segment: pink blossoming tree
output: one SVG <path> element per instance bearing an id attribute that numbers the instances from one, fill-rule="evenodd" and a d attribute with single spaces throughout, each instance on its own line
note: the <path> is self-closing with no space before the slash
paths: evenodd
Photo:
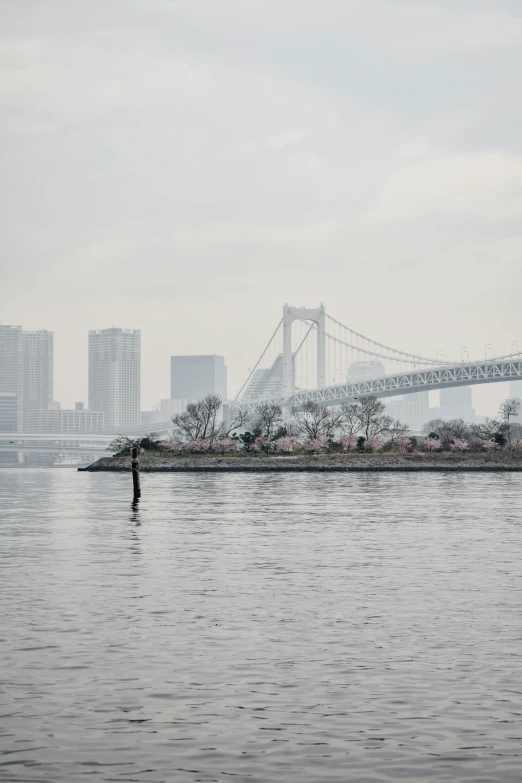
<path id="1" fill-rule="evenodd" d="M 382 448 L 383 442 L 383 438 L 379 435 L 375 435 L 370 437 L 366 440 L 365 446 L 367 450 L 374 451 L 378 451 Z"/>
<path id="2" fill-rule="evenodd" d="M 285 436 L 277 439 L 274 443 L 275 448 L 277 452 L 288 453 L 293 451 L 298 441 L 297 437 L 291 436 Z"/>
<path id="3" fill-rule="evenodd" d="M 437 438 L 433 438 L 427 437 L 424 443 L 425 448 L 428 452 L 432 452 L 437 451 L 442 449 L 442 442 Z"/>
<path id="4" fill-rule="evenodd" d="M 404 436 L 399 436 L 396 440 L 396 445 L 399 451 L 404 452 L 408 450 L 412 446 L 411 441 L 409 437 L 402 435 Z"/>
<path id="5" fill-rule="evenodd" d="M 355 451 L 357 443 L 358 436 L 354 434 L 348 434 L 350 435 L 345 435 L 340 438 L 340 442 L 341 448 L 344 452 L 348 452 Z"/>
<path id="6" fill-rule="evenodd" d="M 270 441 L 268 437 L 260 436 L 256 438 L 256 439 L 251 449 L 255 452 L 268 452 L 270 445 Z"/>
<path id="7" fill-rule="evenodd" d="M 202 439 L 195 439 L 188 442 L 185 446 L 185 451 L 194 453 L 198 453 L 205 452 L 209 450 L 209 446 L 206 440 Z"/>
<path id="8" fill-rule="evenodd" d="M 482 448 L 488 452 L 490 452 L 494 450 L 497 446 L 497 442 L 491 439 L 488 439 L 482 443 Z"/>
<path id="9" fill-rule="evenodd" d="M 214 445 L 214 451 L 221 453 L 229 453 L 237 451 L 238 447 L 238 443 L 236 439 L 227 437 L 216 441 Z"/>
<path id="10" fill-rule="evenodd" d="M 460 438 L 456 438 L 450 445 L 451 451 L 459 453 L 469 450 L 469 443 L 465 440 Z"/>
<path id="11" fill-rule="evenodd" d="M 163 440 L 158 443 L 159 448 L 164 451 L 173 451 L 181 449 L 180 443 L 175 439 L 170 437 Z"/>
<path id="12" fill-rule="evenodd" d="M 317 453 L 325 450 L 327 446 L 327 439 L 323 436 L 319 436 L 319 437 L 308 440 L 304 445 L 305 450 L 310 453 Z"/>

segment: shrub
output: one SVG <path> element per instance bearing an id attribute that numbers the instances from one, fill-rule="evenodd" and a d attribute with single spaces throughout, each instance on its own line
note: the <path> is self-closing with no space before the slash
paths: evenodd
<path id="1" fill-rule="evenodd" d="M 293 451 L 298 441 L 297 437 L 291 436 L 283 436 L 278 438 L 274 441 L 274 445 L 275 449 L 279 452 L 288 453 Z"/>
<path id="2" fill-rule="evenodd" d="M 323 435 L 318 437 L 307 441 L 304 445 L 305 450 L 310 453 L 315 453 L 320 452 L 325 450 L 327 446 L 327 440 Z"/>
<path id="3" fill-rule="evenodd" d="M 425 449 L 429 452 L 439 451 L 442 447 L 442 444 L 438 437 L 426 437 L 424 444 Z"/>
<path id="4" fill-rule="evenodd" d="M 229 453 L 237 451 L 238 447 L 238 441 L 234 438 L 226 437 L 215 442 L 213 450 L 220 453 Z"/>
<path id="5" fill-rule="evenodd" d="M 453 442 L 449 445 L 452 452 L 463 452 L 469 450 L 469 445 L 467 441 L 463 439 L 459 438 L 455 438 Z"/>
<path id="6" fill-rule="evenodd" d="M 482 443 L 482 448 L 489 452 L 497 448 L 497 444 L 495 440 L 491 439 L 488 439 Z"/>
<path id="7" fill-rule="evenodd" d="M 252 450 L 256 452 L 262 452 L 260 451 L 268 452 L 270 448 L 270 441 L 268 437 L 258 436 L 255 440 L 252 446 Z"/>
<path id="8" fill-rule="evenodd" d="M 185 451 L 197 453 L 205 452 L 209 450 L 207 441 L 200 439 L 194 439 L 185 445 Z"/>
<path id="9" fill-rule="evenodd" d="M 380 435 L 376 435 L 368 438 L 366 442 L 366 450 L 374 452 L 379 451 L 383 445 L 383 440 Z"/>
<path id="10" fill-rule="evenodd" d="M 357 446 L 358 436 L 351 434 L 353 435 L 345 435 L 340 438 L 340 444 L 342 451 L 348 452 L 348 453 L 355 450 Z"/>
<path id="11" fill-rule="evenodd" d="M 406 436 L 399 436 L 396 440 L 396 445 L 399 450 L 403 452 L 407 451 L 412 445 L 411 439 Z"/>

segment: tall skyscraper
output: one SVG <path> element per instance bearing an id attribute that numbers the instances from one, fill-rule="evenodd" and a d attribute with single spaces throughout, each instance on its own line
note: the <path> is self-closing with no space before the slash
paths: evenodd
<path id="1" fill-rule="evenodd" d="M 24 332 L 20 326 L 0 325 L 0 392 L 17 395 L 17 430 L 26 428 L 27 418 L 30 411 L 38 409 L 47 409 L 53 397 L 53 333 L 46 330 Z"/>
<path id="2" fill-rule="evenodd" d="M 140 330 L 110 328 L 89 331 L 89 410 L 104 413 L 105 428 L 112 430 L 123 431 L 140 426 L 140 374 L 141 334 Z"/>
<path id="3" fill-rule="evenodd" d="M 23 354 L 23 383 L 22 400 L 24 429 L 27 430 L 28 420 L 31 411 L 38 410 L 46 410 L 53 399 L 53 362 L 54 344 L 53 333 L 46 330 L 22 332 Z"/>
<path id="4" fill-rule="evenodd" d="M 457 387 L 441 389 L 440 394 L 440 407 L 438 417 L 445 419 L 462 419 L 468 422 L 473 422 L 475 419 L 475 413 L 472 402 L 472 390 L 470 386 Z"/>
<path id="5" fill-rule="evenodd" d="M 16 399 L 16 422 L 15 431 L 21 430 L 23 409 L 22 404 L 23 380 L 23 355 L 22 328 L 18 326 L 0 325 L 0 393 L 11 395 L 10 401 L 4 400 L 4 411 L 12 424 L 12 394 Z M 7 406 L 10 410 L 7 415 Z"/>
<path id="6" fill-rule="evenodd" d="M 227 370 L 224 357 L 216 355 L 197 355 L 193 356 L 171 356 L 171 400 L 198 400 L 210 394 L 219 395 L 224 401 L 227 397 Z"/>
<path id="7" fill-rule="evenodd" d="M 429 391 L 424 391 L 403 395 L 400 399 L 394 398 L 381 400 L 386 404 L 386 413 L 401 422 L 409 426 L 413 434 L 421 432 L 424 425 L 431 418 L 429 404 Z"/>
<path id="8" fill-rule="evenodd" d="M 0 392 L 0 432 L 7 433 L 15 433 L 18 429 L 18 411 L 17 398 L 16 394 Z"/>

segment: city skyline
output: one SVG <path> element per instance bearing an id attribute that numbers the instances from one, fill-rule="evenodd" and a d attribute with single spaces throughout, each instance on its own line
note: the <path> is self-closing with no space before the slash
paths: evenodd
<path id="1" fill-rule="evenodd" d="M 415 427 L 428 411 L 431 418 L 439 415 L 443 418 L 456 418 L 462 416 L 466 420 L 473 420 L 474 416 L 496 416 L 497 409 L 493 404 L 481 409 L 476 403 L 476 396 L 480 397 L 483 387 L 461 387 L 455 390 L 420 392 L 416 401 L 417 395 L 405 398 L 405 402 L 388 400 L 388 405 L 394 417 L 403 419 Z M 203 361 L 209 359 L 224 359 L 216 354 L 200 354 L 193 356 L 184 353 L 183 355 L 165 357 L 165 365 L 169 364 L 170 394 L 163 395 L 163 389 L 157 388 L 152 394 L 152 401 L 148 407 L 146 403 L 138 404 L 139 412 L 148 413 L 154 406 L 157 410 L 159 400 L 165 402 L 172 398 L 173 390 L 173 367 L 172 363 L 174 359 Z M 46 339 L 50 340 L 51 366 L 54 342 L 54 334 L 48 330 L 43 329 L 25 332 L 20 326 L 3 325 L 4 332 L 8 329 L 18 330 L 20 335 L 24 335 L 25 345 L 31 346 L 34 355 L 34 346 Z M 510 382 L 494 384 L 496 398 L 502 400 L 509 396 L 522 396 L 522 382 Z M 73 420 L 74 416 L 73 408 L 77 406 L 79 398 L 88 399 L 88 392 L 79 391 L 77 386 L 73 402 L 61 398 L 57 400 L 64 413 L 68 410 Z M 88 335 L 115 332 L 139 334 L 141 343 L 141 331 L 136 329 L 122 329 L 117 326 L 102 330 L 89 330 Z M 255 385 L 263 375 L 277 368 L 277 360 L 272 368 L 269 361 L 267 366 L 261 365 L 251 381 L 255 396 Z M 76 414 L 76 419 L 86 421 L 86 414 L 104 413 L 104 429 L 111 419 L 105 411 L 98 411 L 89 404 L 85 413 L 80 415 Z M 357 379 L 360 365 L 371 364 L 382 366 L 380 362 L 357 362 L 350 366 L 348 378 Z M 48 378 L 47 388 L 52 397 L 53 377 L 52 371 Z M 44 410 L 43 404 L 37 403 L 32 406 L 35 412 Z M 484 346 L 484 353 L 491 352 L 492 345 L 488 344 Z M 141 379 L 136 397 L 141 400 Z M 279 396 L 277 382 L 273 390 L 274 395 Z M 225 384 L 226 389 L 226 368 L 223 361 Z M 8 402 L 5 398 L 2 402 L 5 410 Z M 32 416 L 31 422 L 39 420 L 37 416 Z M 113 419 L 112 426 L 117 429 L 118 425 Z M 23 412 L 20 419 L 20 426 L 23 426 Z M 227 398 L 233 399 L 235 390 Z M 218 390 L 209 388 L 209 393 Z M 226 394 L 219 394 L 226 400 Z M 87 356 L 87 365 L 89 361 L 89 350 Z M 138 425 L 128 423 L 129 427 Z M 26 368 L 28 360 L 26 350 Z M 247 398 L 248 400 L 248 387 L 246 387 Z M 141 364 L 141 348 L 140 350 L 140 366 Z M 197 399 L 195 395 L 189 399 Z M 54 401 L 50 399 L 49 406 Z M 91 417 L 90 421 L 96 420 Z M 59 394 L 53 396 L 58 398 Z"/>
<path id="2" fill-rule="evenodd" d="M 496 353 L 508 353 L 512 340 L 521 340 L 519 306 L 522 283 L 519 186 L 522 164 L 517 94 L 518 10 L 509 0 L 477 4 L 470 29 L 469 4 L 426 1 L 396 5 L 379 0 L 355 5 L 333 0 L 321 16 L 310 2 L 219 3 L 219 11 L 209 3 L 94 1 L 82 6 L 81 22 L 71 3 L 52 0 L 25 13 L 22 2 L 3 4 L 5 40 L 0 56 L 6 87 L 0 131 L 3 167 L 2 319 L 35 330 L 44 327 L 56 333 L 56 393 L 69 407 L 88 384 L 84 356 L 88 330 L 118 324 L 143 331 L 143 407 L 169 395 L 168 355 L 217 353 L 227 357 L 230 390 L 238 390 L 285 302 L 315 306 L 323 299 L 333 314 L 356 329 L 409 351 L 458 355 L 464 346 L 476 357 L 491 343 Z M 500 389 L 477 389 L 477 410 L 494 410 L 500 400 Z"/>

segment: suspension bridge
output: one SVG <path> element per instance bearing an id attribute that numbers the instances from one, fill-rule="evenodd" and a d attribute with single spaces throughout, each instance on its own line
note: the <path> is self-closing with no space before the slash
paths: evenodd
<path id="1" fill-rule="evenodd" d="M 397 349 L 362 334 L 327 314 L 323 304 L 316 308 L 293 307 L 285 304 L 281 319 L 233 402 L 232 407 L 241 407 L 253 413 L 262 402 L 274 401 L 286 408 L 298 407 L 309 401 L 333 405 L 351 402 L 362 396 L 390 397 L 437 389 L 514 380 L 522 380 L 522 353 L 514 343 L 512 353 L 473 361 L 464 353 L 459 361 L 447 360 L 444 356 L 430 357 Z"/>
<path id="2" fill-rule="evenodd" d="M 518 380 L 522 380 L 522 353 L 515 342 L 511 353 L 471 361 L 468 355 L 461 355 L 460 361 L 447 359 L 441 355 L 430 357 L 394 348 L 360 333 L 327 314 L 323 305 L 317 308 L 293 307 L 286 304 L 283 309 L 283 315 L 235 398 L 223 412 L 225 418 L 230 415 L 230 407 L 254 413 L 263 402 L 272 401 L 282 406 L 286 413 L 311 401 L 324 405 L 344 404 L 369 395 L 383 398 L 453 387 Z M 102 455 L 116 433 L 76 434 L 0 433 L 0 452 L 57 452 Z M 171 419 L 154 425 L 154 432 L 161 436 L 169 434 L 172 429 Z M 131 437 L 147 436 L 149 429 L 138 428 L 125 433 Z"/>

